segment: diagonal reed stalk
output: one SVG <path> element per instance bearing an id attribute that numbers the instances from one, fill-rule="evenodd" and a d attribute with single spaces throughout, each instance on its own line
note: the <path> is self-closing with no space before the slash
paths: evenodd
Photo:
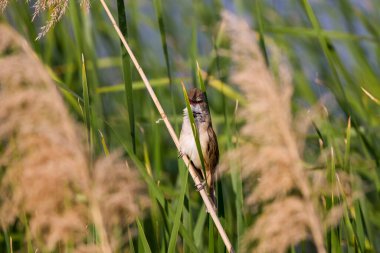
<path id="1" fill-rule="evenodd" d="M 100 1 L 108 16 L 114 28 L 127 51 L 131 59 L 143 81 L 145 86 L 149 93 L 167 128 L 172 139 L 178 150 L 180 152 L 180 147 L 178 138 L 164 111 L 147 78 L 145 74 L 125 39 L 120 30 L 107 5 L 104 0 L 100 0 Z M 203 200 L 208 211 L 211 216 L 220 235 L 229 253 L 230 252 L 234 252 L 232 245 L 216 213 L 204 188 L 199 191 L 199 192 Z M 187 166 L 196 186 L 202 183 L 199 177 L 189 159 L 185 154 L 182 158 Z"/>

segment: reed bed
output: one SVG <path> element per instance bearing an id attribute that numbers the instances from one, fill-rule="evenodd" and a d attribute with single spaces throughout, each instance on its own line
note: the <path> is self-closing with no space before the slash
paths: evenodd
<path id="1" fill-rule="evenodd" d="M 66 0 L 21 2 L 0 0 L 0 92 L 0 200 L 1 248 L 6 252 L 222 252 L 233 249 L 238 252 L 380 252 L 379 235 L 379 118 L 379 30 L 380 20 L 375 10 L 380 7 L 376 1 L 352 1 L 320 2 L 304 0 L 289 3 L 266 1 L 155 1 L 75 2 Z M 206 87 L 214 127 L 218 137 L 221 157 L 217 187 L 218 213 L 211 218 L 189 175 L 188 164 L 178 159 L 178 152 L 173 142 L 179 134 L 185 101 L 181 81 L 189 87 Z M 115 16 L 116 23 L 109 22 L 110 16 Z M 226 250 L 226 237 L 232 245 Z M 225 236 L 220 236 L 219 227 L 225 231 Z M 105 3 L 110 9 L 109 14 L 104 10 Z"/>

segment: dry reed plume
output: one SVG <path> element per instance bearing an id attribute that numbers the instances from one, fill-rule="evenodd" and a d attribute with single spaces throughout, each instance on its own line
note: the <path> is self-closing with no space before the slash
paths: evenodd
<path id="1" fill-rule="evenodd" d="M 98 160 L 95 167 L 93 194 L 101 205 L 102 216 L 106 218 L 104 222 L 106 231 L 110 234 L 110 242 L 113 249 L 117 249 L 120 247 L 118 239 L 124 236 L 122 230 L 135 221 L 136 217 L 140 216 L 142 209 L 149 206 L 149 198 L 144 195 L 145 188 L 141 181 L 136 179 L 139 177 L 137 172 L 129 167 L 120 157 L 117 152 L 107 157 Z"/>
<path id="2" fill-rule="evenodd" d="M 45 25 L 41 27 L 41 31 L 38 35 L 37 39 L 39 39 L 45 35 L 56 23 L 58 23 L 65 13 L 69 3 L 69 0 L 35 0 L 33 5 L 34 11 L 32 20 L 33 20 L 42 13 L 45 12 L 49 13 L 49 17 Z M 0 0 L 0 12 L 3 12 L 9 3 L 9 0 Z M 89 7 L 89 0 L 81 0 L 80 6 L 81 5 L 87 10 Z M 29 0 L 26 1 L 29 2 Z"/>
<path id="3" fill-rule="evenodd" d="M 292 91 L 290 74 L 286 71 L 279 71 L 284 81 L 282 85 L 278 86 L 273 76 L 266 66 L 265 61 L 257 44 L 257 39 L 255 33 L 251 31 L 247 23 L 228 12 L 222 14 L 226 32 L 231 40 L 231 55 L 234 66 L 231 81 L 238 86 L 245 95 L 249 104 L 240 111 L 240 116 L 245 120 L 245 124 L 240 131 L 241 139 L 239 146 L 227 155 L 228 160 L 239 161 L 236 165 L 241 166 L 242 172 L 250 192 L 246 199 L 246 204 L 251 207 L 263 204 L 263 209 L 254 225 L 248 229 L 243 241 L 244 248 L 248 251 L 253 248 L 254 252 L 285 252 L 291 246 L 311 236 L 319 253 L 325 252 L 323 241 L 323 232 L 321 220 L 312 201 L 312 194 L 307 177 L 303 169 L 292 122 L 291 107 L 291 99 Z M 225 164 L 230 163 L 225 160 Z"/>
<path id="4" fill-rule="evenodd" d="M 0 24 L 0 86 L 0 100 L 2 104 L 0 111 L 0 167 L 3 171 L 0 186 L 0 221 L 3 229 L 18 221 L 29 226 L 33 242 L 44 250 L 52 250 L 58 247 L 63 248 L 69 245 L 81 251 L 89 250 L 93 252 L 101 249 L 96 245 L 84 245 L 86 239 L 89 235 L 89 225 L 94 224 L 103 235 L 101 252 L 111 252 L 110 244 L 117 250 L 117 242 L 108 243 L 110 235 L 114 233 L 116 225 L 120 228 L 127 225 L 135 219 L 147 202 L 147 198 L 142 192 L 142 186 L 135 171 L 128 168 L 117 153 L 96 161 L 94 172 L 90 175 L 86 150 L 82 144 L 81 130 L 71 118 L 56 87 L 41 63 L 27 44 L 27 42 L 8 26 Z"/>

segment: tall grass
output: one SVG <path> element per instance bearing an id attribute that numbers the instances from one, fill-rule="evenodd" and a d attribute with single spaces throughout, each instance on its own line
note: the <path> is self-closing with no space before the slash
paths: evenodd
<path id="1" fill-rule="evenodd" d="M 291 75 L 293 92 L 289 100 L 287 127 L 294 129 L 299 119 L 312 118 L 312 123 L 308 130 L 294 133 L 297 144 L 303 143 L 303 148 L 298 150 L 302 171 L 307 176 L 314 207 L 322 227 L 323 247 L 329 252 L 380 252 L 380 206 L 379 193 L 380 188 L 379 103 L 379 95 L 380 18 L 376 12 L 380 5 L 377 1 L 353 1 L 341 0 L 333 2 L 303 1 L 231 1 L 133 1 L 126 1 L 124 8 L 122 1 L 109 3 L 114 16 L 119 15 L 119 24 L 122 29 L 128 28 L 128 42 L 155 91 L 172 124 L 179 126 L 182 110 L 186 107 L 180 82 L 184 81 L 188 87 L 199 85 L 196 62 L 201 66 L 214 126 L 217 133 L 222 158 L 248 144 L 259 146 L 262 142 L 248 138 L 243 132 L 251 120 L 253 126 L 261 120 L 256 114 L 241 114 L 251 103 L 258 102 L 241 86 L 235 86 L 233 76 L 240 67 L 234 59 L 233 42 L 226 37 L 226 28 L 221 22 L 221 9 L 227 9 L 244 18 L 256 33 L 258 41 L 252 39 L 251 43 L 258 43 L 263 59 L 263 66 L 273 77 L 273 83 L 279 84 L 285 75 Z M 45 6 L 32 23 L 31 19 L 36 10 L 24 2 L 10 1 L 1 19 L 12 26 L 27 39 L 36 54 L 48 68 L 73 118 L 85 125 L 93 139 L 90 150 L 96 170 L 96 159 L 115 149 L 122 149 L 124 156 L 131 160 L 130 167 L 135 167 L 149 196 L 150 209 L 137 219 L 128 220 L 127 226 L 118 226 L 119 220 L 104 225 L 111 249 L 136 252 L 224 252 L 225 248 L 208 215 L 183 162 L 177 160 L 178 154 L 153 103 L 120 45 L 119 40 L 100 3 L 92 2 L 88 12 L 75 1 L 63 1 L 66 12 L 61 18 L 60 12 L 42 12 L 54 6 Z M 267 199 L 262 205 L 255 201 L 264 195 L 251 198 L 265 178 L 259 175 L 251 175 L 255 181 L 247 182 L 243 162 L 227 160 L 227 172 L 220 175 L 217 188 L 218 216 L 235 249 L 239 252 L 243 251 L 241 242 L 255 229 L 255 235 L 266 232 L 270 227 L 262 218 L 270 214 L 283 214 L 287 220 L 297 222 L 305 218 L 298 212 L 286 212 Z M 3 232 L 0 237 L 1 248 L 8 252 L 20 250 L 33 252 L 37 249 L 60 252 L 64 244 L 69 251 L 74 251 L 77 241 L 58 238 L 61 243 L 47 248 L 42 248 L 40 239 L 32 233 L 33 217 L 25 207 L 12 221 L 2 224 Z M 111 185 L 99 204 L 100 212 L 126 211 L 128 206 L 105 205 L 106 201 L 122 204 L 128 203 L 128 196 L 114 194 Z M 297 240 L 288 240 L 283 251 L 296 252 L 310 252 L 314 247 L 303 227 L 299 227 Z M 122 192 L 126 190 L 119 180 L 124 167 L 115 163 L 115 171 L 108 169 L 100 183 L 110 182 Z M 105 239 L 101 239 L 99 227 L 92 219 L 87 229 L 91 232 L 80 243 L 100 245 Z M 256 161 L 271 162 L 262 171 L 285 153 L 269 152 L 266 159 L 253 152 L 245 155 Z M 303 192 L 293 188 L 286 192 L 292 195 L 291 199 L 282 199 L 295 210 L 299 210 L 297 201 L 291 201 L 301 196 Z M 8 138 L 0 143 L 0 152 L 4 157 L 9 145 L 20 146 L 22 139 Z M 10 166 L 1 159 L 1 184 L 4 185 Z M 273 147 L 270 137 L 277 130 L 267 126 L 261 134 L 268 134 L 268 149 Z M 270 121 L 276 106 L 269 106 L 266 112 L 270 127 L 277 117 Z M 290 179 L 286 175 L 275 181 L 269 179 L 267 188 L 275 188 L 280 180 Z M 41 28 L 50 28 L 46 35 L 35 41 Z M 10 51 L 1 47 L 0 62 L 6 58 Z M 283 58 L 291 71 L 282 72 Z M 277 239 L 282 237 L 271 237 L 270 244 L 279 246 Z M 260 235 L 251 247 L 260 247 Z M 54 27 L 49 27 L 53 19 L 61 19 Z M 262 78 L 252 70 L 251 79 Z M 1 198 L 1 203 L 10 204 L 9 200 Z M 73 144 L 76 150 L 82 144 Z M 0 129 L 7 124 L 1 121 Z M 39 116 L 44 117 L 43 107 Z M 1 7 L 8 1 L 1 1 Z M 178 136 L 179 128 L 174 127 Z"/>

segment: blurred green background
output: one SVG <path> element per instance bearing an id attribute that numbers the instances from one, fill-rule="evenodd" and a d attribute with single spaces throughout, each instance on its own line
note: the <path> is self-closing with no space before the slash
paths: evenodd
<path id="1" fill-rule="evenodd" d="M 318 103 L 324 104 L 329 116 L 315 126 L 308 137 L 303 158 L 310 164 L 325 166 L 318 159 L 321 152 L 318 141 L 323 139 L 323 149 L 335 148 L 335 168 L 360 176 L 362 184 L 353 186 L 364 192 L 363 197 L 357 199 L 337 227 L 326 234 L 326 246 L 329 252 L 380 252 L 380 201 L 379 197 L 380 153 L 380 85 L 380 0 L 345 0 L 327 1 L 307 0 L 267 1 L 177 0 L 127 0 L 124 11 L 120 1 L 108 2 L 114 15 L 123 25 L 122 13 L 126 16 L 127 37 L 131 47 L 152 85 L 178 135 L 185 105 L 180 84 L 181 79 L 189 87 L 198 85 L 196 61 L 204 72 L 214 77 L 205 79 L 214 125 L 217 131 L 221 155 L 234 146 L 238 128 L 241 123 L 236 121 L 234 112 L 237 99 L 240 106 L 244 104 L 243 94 L 229 83 L 230 61 L 226 50 L 227 44 L 220 32 L 220 13 L 225 8 L 245 18 L 260 37 L 260 45 L 271 69 L 276 72 L 278 65 L 270 60 L 272 52 L 267 44 L 275 44 L 280 54 L 286 57 L 293 71 L 294 89 L 292 108 L 294 114 Z M 151 175 L 150 192 L 153 206 L 142 221 L 144 228 L 133 241 L 135 252 L 144 252 L 144 237 L 152 252 L 164 252 L 170 247 L 172 239 L 179 235 L 174 252 L 224 252 L 223 243 L 213 230 L 191 179 L 187 177 L 183 163 L 177 160 L 177 151 L 138 74 L 121 48 L 119 40 L 99 1 L 91 1 L 89 13 L 76 1 L 70 1 L 66 13 L 60 22 L 40 40 L 36 40 L 40 28 L 48 19 L 48 12 L 38 16 L 32 23 L 33 3 L 12 0 L 1 18 L 25 36 L 51 73 L 76 119 L 83 122 L 82 59 L 84 55 L 89 90 L 91 121 L 89 122 L 93 137 L 93 155 L 102 155 L 101 132 L 108 149 L 124 148 L 126 154 L 133 159 L 140 171 Z M 218 183 L 219 214 L 229 236 L 238 251 L 242 234 L 255 218 L 255 214 L 243 209 L 243 185 L 237 173 L 227 173 Z M 9 231 L 18 245 L 22 245 L 23 236 L 17 230 Z M 346 133 L 349 116 L 352 124 L 350 136 Z M 183 215 L 174 220 L 175 210 L 179 210 Z M 125 87 L 132 88 L 133 92 L 125 92 Z M 180 222 L 180 228 L 175 229 L 176 222 Z M 6 245 L 3 235 L 0 244 Z M 296 250 L 302 252 L 302 247 Z"/>

